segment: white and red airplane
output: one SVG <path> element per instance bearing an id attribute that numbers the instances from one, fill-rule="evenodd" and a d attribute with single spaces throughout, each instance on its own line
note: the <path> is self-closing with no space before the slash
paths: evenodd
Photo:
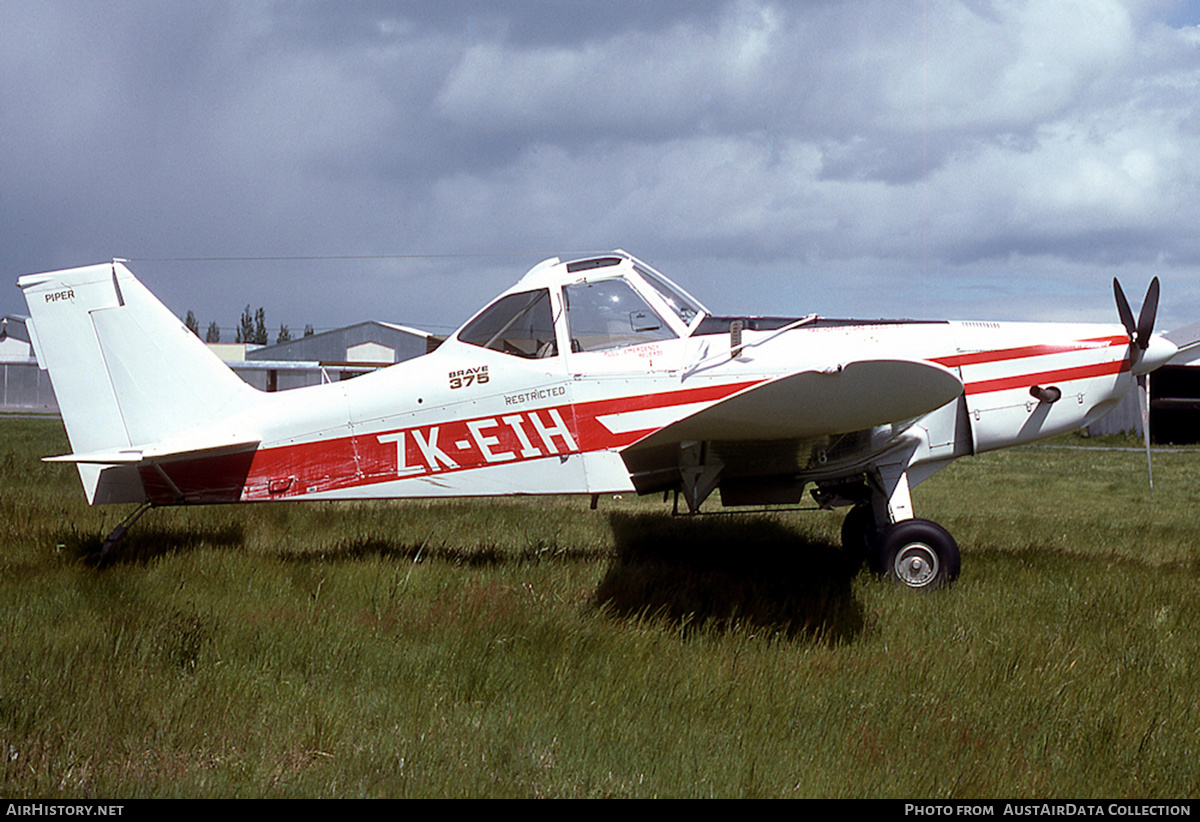
<path id="1" fill-rule="evenodd" d="M 841 529 L 846 549 L 869 559 L 874 570 L 915 588 L 944 586 L 960 572 L 959 550 L 950 534 L 931 521 L 913 518 L 910 489 L 959 457 L 1037 440 L 1088 425 L 1114 407 L 1141 376 L 1166 362 L 1177 348 L 1152 332 L 1159 288 L 1155 279 L 1136 323 L 1119 286 L 1115 288 L 1122 325 L 856 320 L 716 316 L 662 274 L 623 251 L 584 259 L 543 261 L 468 321 L 434 352 L 351 380 L 275 393 L 262 393 L 243 382 L 142 285 L 121 261 L 21 277 L 37 359 L 50 376 L 74 453 L 47 459 L 76 463 L 89 503 L 155 506 L 262 501 L 679 491 L 694 513 L 716 488 L 724 506 L 797 503 L 807 485 L 822 507 L 853 506 Z"/>

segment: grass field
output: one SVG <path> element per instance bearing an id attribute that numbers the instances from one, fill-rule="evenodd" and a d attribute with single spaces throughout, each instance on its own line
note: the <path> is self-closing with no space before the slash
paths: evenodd
<path id="1" fill-rule="evenodd" d="M 706 797 L 1182 798 L 1200 795 L 1200 451 L 1156 454 L 1154 495 L 1146 487 L 1144 456 L 1134 451 L 1028 447 L 960 461 L 914 490 L 917 513 L 945 524 L 963 548 L 963 575 L 953 588 L 920 596 L 844 569 L 836 545 L 842 514 L 824 512 L 672 519 L 660 499 L 603 500 L 518 498 L 481 502 L 292 504 L 157 510 L 139 521 L 114 562 L 98 569 L 86 556 L 127 509 L 86 507 L 73 468 L 36 460 L 68 449 L 59 421 L 0 419 L 0 797 L 611 797 Z"/>

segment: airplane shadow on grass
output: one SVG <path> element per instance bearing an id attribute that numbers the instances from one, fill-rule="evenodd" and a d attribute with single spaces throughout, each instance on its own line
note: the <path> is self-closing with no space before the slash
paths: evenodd
<path id="1" fill-rule="evenodd" d="M 658 515 L 612 514 L 610 518 L 617 552 L 595 595 L 595 602 L 613 615 L 629 618 L 656 617 L 676 622 L 686 629 L 726 630 L 736 627 L 768 630 L 790 638 L 806 637 L 835 642 L 850 641 L 864 632 L 866 622 L 863 605 L 853 595 L 852 581 L 857 572 L 837 545 L 806 540 L 777 522 L 763 518 L 709 516 L 669 518 Z"/>
<path id="2" fill-rule="evenodd" d="M 852 641 L 866 630 L 865 610 L 853 593 L 852 582 L 859 569 L 851 567 L 838 545 L 804 538 L 780 522 L 762 517 L 712 515 L 684 517 L 616 512 L 608 516 L 613 535 L 613 550 L 578 551 L 570 548 L 516 551 L 499 546 L 478 546 L 468 550 L 435 544 L 417 544 L 375 537 L 338 541 L 324 550 L 292 552 L 284 550 L 275 556 L 286 563 L 338 562 L 378 556 L 404 562 L 438 561 L 473 567 L 530 562 L 609 562 L 592 598 L 595 605 L 615 618 L 665 620 L 679 625 L 687 635 L 700 629 L 722 631 L 744 627 L 785 637 L 837 642 Z M 174 529 L 167 525 L 132 529 L 117 549 L 100 560 L 101 536 L 66 534 L 62 541 L 68 552 L 96 566 L 142 564 L 161 556 L 207 548 L 241 549 L 247 539 L 243 526 L 237 524 L 211 529 Z"/>
<path id="3" fill-rule="evenodd" d="M 81 534 L 73 531 L 60 539 L 67 553 L 97 568 L 129 564 L 141 564 L 165 555 L 190 551 L 204 547 L 217 548 L 235 548 L 244 544 L 245 532 L 239 524 L 224 527 L 200 529 L 190 528 L 185 530 L 163 525 L 131 530 L 114 550 L 107 554 L 102 553 L 105 537 L 100 534 Z"/>

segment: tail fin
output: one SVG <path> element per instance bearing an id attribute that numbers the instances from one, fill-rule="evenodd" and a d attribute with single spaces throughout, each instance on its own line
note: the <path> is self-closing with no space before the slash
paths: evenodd
<path id="1" fill-rule="evenodd" d="M 83 454 L 139 449 L 180 435 L 253 404 L 258 392 L 242 381 L 136 279 L 124 264 L 115 262 L 20 277 L 19 281 L 32 317 L 31 337 L 40 367 L 48 371 L 74 453 Z M 135 501 L 141 498 L 132 485 L 114 499 L 94 499 L 101 466 L 81 463 L 79 467 L 89 502 Z"/>

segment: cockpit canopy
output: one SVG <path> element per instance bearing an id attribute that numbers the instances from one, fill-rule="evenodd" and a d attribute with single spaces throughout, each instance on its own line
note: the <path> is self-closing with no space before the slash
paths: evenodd
<path id="1" fill-rule="evenodd" d="M 563 263 L 554 257 L 533 268 L 522 280 L 471 319 L 457 334 L 458 341 L 525 358 L 556 357 L 560 345 L 569 345 L 572 352 L 591 352 L 685 337 L 698 326 L 707 312 L 701 304 L 665 277 L 622 251 L 615 254 Z M 555 320 L 562 316 L 563 326 L 557 330 Z"/>

